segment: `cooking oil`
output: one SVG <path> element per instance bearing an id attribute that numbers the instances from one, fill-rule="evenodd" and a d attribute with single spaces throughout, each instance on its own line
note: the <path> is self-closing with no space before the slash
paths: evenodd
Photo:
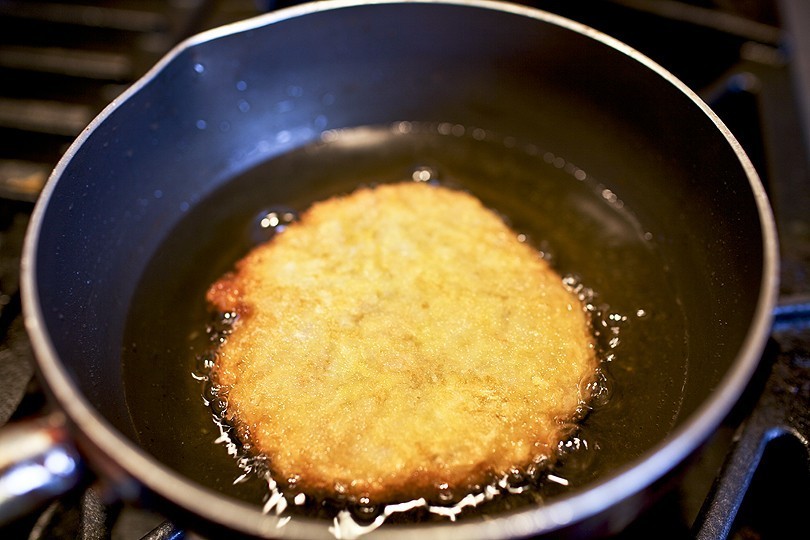
<path id="1" fill-rule="evenodd" d="M 453 520 L 538 504 L 576 490 L 635 457 L 621 441 L 610 437 L 616 425 L 632 417 L 632 393 L 653 387 L 667 406 L 645 412 L 658 425 L 642 435 L 658 441 L 677 418 L 678 386 L 666 383 L 686 377 L 688 354 L 678 301 L 656 247 L 656 237 L 641 223 L 619 194 L 586 170 L 532 141 L 523 141 L 481 128 L 453 123 L 398 122 L 391 125 L 327 131 L 313 143 L 259 165 L 230 180 L 220 190 L 186 211 L 186 217 L 167 239 L 143 277 L 142 291 L 132 306 L 123 349 L 125 381 L 132 419 L 143 447 L 171 467 L 206 486 L 286 516 L 304 515 L 328 520 L 340 535 L 360 534 L 385 523 Z M 469 191 L 495 212 L 558 271 L 589 312 L 601 362 L 594 378 L 584 382 L 580 406 L 551 462 L 531 463 L 469 493 L 455 493 L 438 485 L 436 501 L 393 501 L 386 505 L 341 499 L 338 488 L 334 500 L 317 500 L 295 489 L 297 478 L 273 478 L 271 462 L 251 453 L 249 433 L 238 433 L 227 421 L 227 391 L 210 379 L 217 344 L 226 339 L 236 313 L 209 314 L 205 301 L 205 289 L 255 245 L 282 233 L 312 202 L 353 191 L 360 186 L 411 179 Z M 659 335 L 663 317 L 672 335 Z M 649 359 L 650 349 L 668 358 Z M 166 435 L 165 423 L 175 427 L 171 436 Z M 659 365 L 674 366 L 662 374 Z"/>

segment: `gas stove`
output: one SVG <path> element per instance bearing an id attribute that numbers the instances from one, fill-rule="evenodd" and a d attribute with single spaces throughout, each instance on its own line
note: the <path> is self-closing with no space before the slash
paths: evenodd
<path id="1" fill-rule="evenodd" d="M 584 23 L 628 43 L 667 68 L 704 98 L 737 136 L 763 179 L 775 212 L 781 243 L 781 291 L 773 332 L 759 370 L 739 404 L 689 466 L 677 485 L 620 535 L 618 539 L 655 538 L 790 538 L 803 528 L 803 514 L 810 505 L 810 265 L 810 4 L 802 0 L 624 0 L 542 1 L 523 2 Z M 298 2 L 189 0 L 182 2 L 89 1 L 80 4 L 75 2 L 0 0 L 0 276 L 0 375 L 6 386 L 0 398 L 0 424 L 40 414 L 49 407 L 34 376 L 33 359 L 22 323 L 19 294 L 19 258 L 26 225 L 42 184 L 71 141 L 97 113 L 179 41 L 195 32 Z M 185 536 L 161 515 L 107 498 L 103 487 L 90 485 L 0 528 L 2 538 L 167 539 Z"/>

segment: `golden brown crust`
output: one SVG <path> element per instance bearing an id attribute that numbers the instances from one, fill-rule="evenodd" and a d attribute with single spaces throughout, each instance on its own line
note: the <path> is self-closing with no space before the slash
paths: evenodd
<path id="1" fill-rule="evenodd" d="M 277 476 L 295 479 L 300 491 L 327 496 L 340 492 L 351 498 L 367 496 L 376 502 L 426 497 L 434 500 L 442 484 L 461 494 L 510 471 L 551 455 L 580 399 L 580 382 L 591 377 L 596 363 L 587 317 L 577 298 L 564 287 L 559 275 L 495 215 L 466 193 L 417 183 L 403 183 L 363 189 L 313 205 L 300 220 L 270 242 L 254 249 L 208 291 L 208 301 L 218 310 L 240 313 L 231 334 L 218 352 L 214 375 L 228 392 L 228 419 L 247 431 L 254 448 L 267 455 Z"/>

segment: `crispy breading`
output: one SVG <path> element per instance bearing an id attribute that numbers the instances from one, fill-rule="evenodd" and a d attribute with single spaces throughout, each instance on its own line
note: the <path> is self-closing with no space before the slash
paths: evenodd
<path id="1" fill-rule="evenodd" d="M 315 204 L 295 223 L 266 244 L 258 246 L 207 292 L 214 309 L 238 314 L 232 333 L 218 351 L 214 375 L 227 393 L 227 418 L 246 433 L 255 450 L 267 455 L 278 478 L 295 480 L 296 490 L 320 496 L 369 497 L 373 502 L 435 498 L 441 489 L 464 494 L 509 472 L 550 456 L 582 398 L 583 382 L 592 378 L 596 362 L 588 317 L 579 301 L 545 260 L 469 193 L 411 182 L 362 189 Z"/>

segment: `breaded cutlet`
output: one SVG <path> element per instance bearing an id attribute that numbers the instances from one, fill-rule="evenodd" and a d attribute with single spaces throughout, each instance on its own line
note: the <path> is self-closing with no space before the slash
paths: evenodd
<path id="1" fill-rule="evenodd" d="M 231 333 L 218 350 L 213 374 L 227 398 L 226 417 L 252 445 L 253 451 L 266 455 L 276 478 L 316 497 L 368 498 L 372 503 L 410 500 L 422 497 L 434 502 L 442 491 L 462 495 L 517 469 L 551 458 L 594 373 L 596 361 L 588 315 L 578 299 L 543 258 L 480 201 L 468 193 L 415 181 L 367 188 L 316 203 L 284 231 L 246 255 L 233 270 L 211 286 L 206 297 L 214 310 L 238 314 Z"/>

